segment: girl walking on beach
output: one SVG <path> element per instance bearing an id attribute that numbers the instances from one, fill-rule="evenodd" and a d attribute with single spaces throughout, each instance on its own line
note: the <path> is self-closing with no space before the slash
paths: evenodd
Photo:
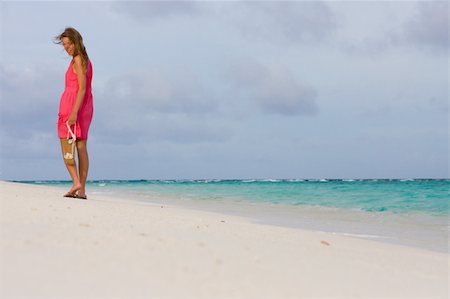
<path id="1" fill-rule="evenodd" d="M 58 136 L 60 139 L 64 155 L 63 145 L 70 133 L 76 134 L 76 139 L 75 143 L 78 156 L 78 170 L 75 162 L 74 164 L 66 163 L 65 164 L 73 182 L 73 186 L 64 196 L 66 197 L 87 199 L 85 187 L 89 168 L 89 161 L 87 149 L 87 145 L 88 133 L 93 114 L 93 99 L 91 91 L 91 86 L 93 71 L 91 62 L 84 46 L 82 37 L 78 31 L 73 28 L 68 27 L 59 35 L 55 39 L 57 44 L 61 44 L 72 59 L 65 75 L 65 89 L 61 97 L 58 116 Z"/>

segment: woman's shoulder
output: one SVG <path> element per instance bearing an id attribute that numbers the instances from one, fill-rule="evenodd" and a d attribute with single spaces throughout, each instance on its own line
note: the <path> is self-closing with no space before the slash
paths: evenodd
<path id="1" fill-rule="evenodd" d="M 81 57 L 79 56 L 81 55 L 77 55 L 73 57 L 72 61 L 75 63 L 81 63 L 82 61 Z"/>
<path id="2" fill-rule="evenodd" d="M 78 56 L 73 57 L 73 70 L 76 75 L 78 73 L 77 70 L 80 69 L 82 70 L 82 73 L 86 73 L 87 69 L 89 68 L 87 64 L 87 66 L 83 66 L 82 57 L 81 59 L 80 55 L 76 55 Z"/>

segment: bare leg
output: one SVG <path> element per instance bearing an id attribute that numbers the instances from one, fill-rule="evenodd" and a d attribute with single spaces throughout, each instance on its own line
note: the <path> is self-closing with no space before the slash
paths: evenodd
<path id="1" fill-rule="evenodd" d="M 79 170 L 79 175 L 81 187 L 78 191 L 78 195 L 81 197 L 85 197 L 86 196 L 86 192 L 85 187 L 87 179 L 89 166 L 89 159 L 87 149 L 87 140 L 77 140 L 76 143 L 77 150 L 78 154 Z"/>
<path id="2" fill-rule="evenodd" d="M 76 161 L 74 165 L 69 165 L 65 164 L 68 171 L 70 175 L 73 182 L 73 186 L 72 187 L 68 193 L 71 194 L 75 194 L 82 186 L 82 185 L 78 176 L 76 164 Z M 61 145 L 62 153 L 64 156 L 63 147 L 63 139 L 61 139 Z"/>

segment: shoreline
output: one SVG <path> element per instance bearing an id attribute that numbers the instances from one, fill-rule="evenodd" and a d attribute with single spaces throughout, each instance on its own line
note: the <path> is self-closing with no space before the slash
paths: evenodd
<path id="1" fill-rule="evenodd" d="M 278 226 L 253 222 L 246 217 L 211 212 L 166 204 L 144 203 L 132 198 L 122 199 L 91 194 L 87 201 L 63 198 L 60 188 L 8 182 L 0 182 L 1 202 L 1 297 L 42 296 L 101 297 L 114 296 L 198 298 L 282 298 L 323 296 L 337 298 L 389 296 L 397 297 L 446 298 L 448 290 L 448 254 L 415 248 L 303 229 Z"/>
<path id="2" fill-rule="evenodd" d="M 418 214 L 412 215 L 382 214 L 351 210 L 347 211 L 337 208 L 292 206 L 281 204 L 271 204 L 264 202 L 221 201 L 205 200 L 190 200 L 165 197 L 135 196 L 132 200 L 152 204 L 166 204 L 189 209 L 216 213 L 220 215 L 226 215 L 242 217 L 254 223 L 320 232 L 329 233 L 340 236 L 346 236 L 397 245 L 422 249 L 443 253 L 449 253 L 448 240 L 448 231 L 431 235 L 429 230 L 423 229 L 423 219 L 431 216 Z M 124 192 L 109 196 L 122 200 L 130 200 L 131 195 Z M 448 218 L 442 217 L 443 222 L 448 223 Z M 419 233 L 420 239 L 416 238 Z M 415 220 L 413 224 L 411 218 Z"/>
<path id="3" fill-rule="evenodd" d="M 442 253 L 449 253 L 448 234 L 447 226 L 448 218 L 442 216 L 437 222 L 435 217 L 425 214 L 418 213 L 405 215 L 386 212 L 382 213 L 326 207 L 315 207 L 288 205 L 282 203 L 278 204 L 273 204 L 266 202 L 247 202 L 243 200 L 219 200 L 180 198 L 119 190 L 109 190 L 102 187 L 91 187 L 91 195 L 106 196 L 120 200 L 128 201 L 132 200 L 152 204 L 162 204 L 209 212 L 246 218 L 251 222 L 284 227 L 296 228 L 321 232 L 331 233 L 335 235 L 366 239 L 386 243 L 429 250 Z M 59 188 L 65 192 L 64 186 L 49 186 Z M 32 182 L 23 182 L 27 184 L 43 186 Z M 432 229 L 430 225 L 435 225 Z"/>

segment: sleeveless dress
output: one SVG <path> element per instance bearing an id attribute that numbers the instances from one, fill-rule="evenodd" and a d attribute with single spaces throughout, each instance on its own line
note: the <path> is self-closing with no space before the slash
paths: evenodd
<path id="1" fill-rule="evenodd" d="M 68 137 L 68 131 L 66 123 L 69 117 L 73 107 L 76 102 L 77 94 L 79 89 L 77 76 L 73 70 L 73 66 L 74 60 L 72 60 L 65 74 L 65 89 L 61 96 L 58 117 L 58 121 L 57 125 L 58 129 L 58 136 L 61 140 Z M 76 130 L 76 135 L 79 140 L 88 140 L 88 134 L 93 114 L 93 99 L 91 86 L 93 71 L 91 62 L 88 59 L 88 65 L 86 73 L 86 89 L 84 98 L 77 115 Z M 75 129 L 72 125 L 72 131 Z"/>

